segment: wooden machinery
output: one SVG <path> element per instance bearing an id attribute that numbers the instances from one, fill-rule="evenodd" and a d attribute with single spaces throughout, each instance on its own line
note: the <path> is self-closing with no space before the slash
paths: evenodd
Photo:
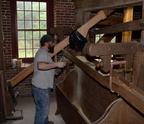
<path id="1" fill-rule="evenodd" d="M 142 19 L 136 20 L 125 19 L 124 23 L 121 23 L 113 25 L 109 25 L 99 29 L 92 32 L 95 34 L 105 34 L 97 43 L 92 43 L 90 42 L 86 43 L 80 56 L 75 56 L 74 54 L 70 53 L 68 49 L 63 49 L 69 45 L 69 36 L 60 42 L 55 46 L 54 53 L 49 55 L 52 57 L 62 50 L 63 50 L 64 56 L 74 64 L 74 68 L 67 74 L 64 80 L 56 85 L 57 104 L 58 110 L 62 116 L 66 124 L 123 124 L 144 124 L 144 83 L 143 79 L 144 71 L 144 63 L 143 59 L 144 55 L 144 32 L 143 34 L 144 26 L 143 24 L 144 20 L 142 15 Z M 144 6 L 143 0 L 131 0 L 119 1 L 111 0 L 107 2 L 103 0 L 100 2 L 93 0 L 88 4 L 86 4 L 87 0 L 81 2 L 79 1 L 75 1 L 76 5 L 78 11 L 92 11 L 96 13 L 91 19 L 87 21 L 81 26 L 76 30 L 83 35 L 86 39 L 89 30 L 97 24 L 103 24 L 102 19 L 110 23 L 106 18 L 111 14 L 118 8 L 139 5 Z M 10 80 L 12 87 L 16 85 L 27 76 L 33 72 L 33 64 L 32 64 L 16 76 Z M 123 42 L 115 43 L 109 43 L 114 36 L 121 31 Z M 132 32 L 137 30 L 141 31 L 141 36 L 140 41 L 136 40 L 131 37 Z M 121 60 L 114 59 L 119 56 L 124 59 Z M 123 67 L 124 71 L 119 71 L 119 67 Z M 54 28 L 51 32 L 55 33 Z M 96 61 L 97 57 L 100 61 Z"/>
<path id="2" fill-rule="evenodd" d="M 102 37 L 98 43 L 87 43 L 84 47 L 83 51 L 84 55 L 78 56 L 72 55 L 67 50 L 63 50 L 64 54 L 68 59 L 74 63 L 74 69 L 70 71 L 62 82 L 56 84 L 57 105 L 60 113 L 67 124 L 123 124 L 121 123 L 130 124 L 144 124 L 144 90 L 143 83 L 144 85 L 143 76 L 144 73 L 143 68 L 143 64 L 144 46 L 142 36 L 143 38 L 143 32 L 142 32 L 140 41 L 132 41 L 131 32 L 128 31 L 143 30 L 143 22 L 140 18 L 140 20 L 136 20 L 119 24 L 113 26 L 109 26 L 95 30 L 95 34 L 101 33 L 105 34 L 103 38 Z M 92 5 L 93 11 L 99 8 L 108 7 L 108 4 L 103 5 L 94 1 L 92 1 L 100 6 L 96 8 L 92 4 L 87 4 L 84 0 L 82 5 L 80 1 L 77 2 L 77 4 L 80 9 L 85 10 L 89 10 Z M 122 34 L 123 42 L 117 43 L 108 43 L 113 38 L 105 38 L 110 34 L 115 34 L 119 32 L 126 32 Z M 123 66 L 122 74 L 116 66 Z M 114 59 L 114 57 L 118 57 L 120 55 L 124 59 L 120 60 Z M 116 1 L 112 0 L 110 1 L 115 4 L 113 5 L 118 7 Z M 132 5 L 134 1 L 130 4 L 128 0 L 125 3 Z M 141 0 L 136 4 L 143 4 Z M 101 61 L 95 61 L 97 57 Z M 90 60 L 86 57 L 88 56 L 91 58 Z M 130 73 L 131 77 L 128 77 Z M 119 6 L 121 3 L 119 1 Z"/>

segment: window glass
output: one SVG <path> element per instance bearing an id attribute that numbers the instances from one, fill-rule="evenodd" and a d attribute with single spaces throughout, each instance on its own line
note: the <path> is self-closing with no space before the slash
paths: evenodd
<path id="1" fill-rule="evenodd" d="M 24 1 L 17 1 L 16 8 L 17 6 L 17 26 L 18 44 L 18 58 L 30 58 L 34 57 L 36 52 L 38 49 L 40 45 L 39 41 L 41 37 L 45 34 L 46 34 L 47 30 L 47 11 L 46 2 L 42 2 Z"/>

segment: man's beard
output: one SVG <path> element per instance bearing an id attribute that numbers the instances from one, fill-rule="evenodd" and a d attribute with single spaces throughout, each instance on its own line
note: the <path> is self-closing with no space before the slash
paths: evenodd
<path id="1" fill-rule="evenodd" d="M 48 48 L 50 53 L 54 53 L 54 46 L 49 45 Z"/>

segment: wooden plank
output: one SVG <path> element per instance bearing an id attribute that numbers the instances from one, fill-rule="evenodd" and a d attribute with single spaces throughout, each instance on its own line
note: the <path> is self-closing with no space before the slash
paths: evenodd
<path id="1" fill-rule="evenodd" d="M 124 22 L 129 22 L 133 20 L 133 7 L 129 7 L 125 9 L 124 12 L 124 17 L 123 22 L 126 23 Z M 122 42 L 130 42 L 132 37 L 132 31 L 128 31 L 126 32 L 122 32 Z"/>
<path id="2" fill-rule="evenodd" d="M 21 81 L 34 71 L 33 64 L 31 64 L 31 65 L 22 71 L 17 75 L 10 80 L 10 82 L 13 88 L 15 86 Z"/>
<path id="3" fill-rule="evenodd" d="M 138 19 L 140 20 L 130 21 L 132 22 L 123 23 L 111 26 L 108 26 L 95 31 L 93 32 L 96 34 L 100 34 L 107 33 L 105 34 L 117 33 L 125 31 L 130 31 L 143 30 L 144 28 L 144 19 Z"/>
<path id="4" fill-rule="evenodd" d="M 84 71 L 86 73 L 91 76 L 91 77 L 97 81 L 102 85 L 106 87 L 115 92 L 122 97 L 137 109 L 142 113 L 144 114 L 144 92 L 141 93 L 134 90 L 137 90 L 132 88 L 133 87 L 129 87 L 127 84 L 129 83 L 125 83 L 123 82 L 127 82 L 126 79 L 121 77 L 121 81 L 116 75 L 114 82 L 113 80 L 112 82 L 112 86 L 110 86 L 109 78 L 108 76 L 104 76 L 100 73 L 96 71 L 92 68 L 83 62 L 79 59 L 67 52 L 68 51 L 63 50 L 65 54 L 66 57 L 68 58 Z M 115 76 L 116 74 L 116 73 L 115 71 Z"/>
<path id="5" fill-rule="evenodd" d="M 110 14 L 113 10 L 103 10 L 105 11 L 101 11 L 97 13 L 95 17 L 94 17 L 85 24 L 78 29 L 79 33 L 80 32 L 85 38 L 89 29 L 90 28 L 101 20 L 106 18 L 106 16 Z M 12 86 L 14 87 L 16 85 L 22 80 L 26 77 L 33 72 L 33 64 L 30 65 L 30 66 L 25 69 L 13 78 L 11 80 L 11 82 L 10 80 Z M 55 46 L 54 51 L 55 52 L 49 55 L 52 57 L 55 55 L 68 45 L 69 45 L 69 37 L 66 38 Z"/>
<path id="6" fill-rule="evenodd" d="M 113 16 L 110 16 L 104 20 L 101 21 L 97 24 L 100 25 L 114 25 L 118 24 L 123 23 L 123 18 L 121 17 L 115 16 L 111 15 Z"/>
<path id="7" fill-rule="evenodd" d="M 123 6 L 123 8 L 132 5 L 130 6 L 141 5 L 143 0 L 88 0 L 90 1 L 84 0 L 75 0 L 76 11 L 95 11 L 103 9 L 109 9 L 114 8 L 112 9 L 118 8 L 122 8 Z"/>

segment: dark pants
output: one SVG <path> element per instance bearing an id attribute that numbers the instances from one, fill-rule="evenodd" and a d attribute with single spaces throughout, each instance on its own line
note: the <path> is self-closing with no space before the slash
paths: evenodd
<path id="1" fill-rule="evenodd" d="M 34 124 L 48 124 L 49 121 L 48 116 L 49 112 L 50 100 L 50 90 L 51 90 L 50 88 L 46 89 L 36 88 L 38 87 L 32 86 L 32 91 L 34 96 L 34 100 L 36 105 L 36 109 L 35 118 Z"/>

